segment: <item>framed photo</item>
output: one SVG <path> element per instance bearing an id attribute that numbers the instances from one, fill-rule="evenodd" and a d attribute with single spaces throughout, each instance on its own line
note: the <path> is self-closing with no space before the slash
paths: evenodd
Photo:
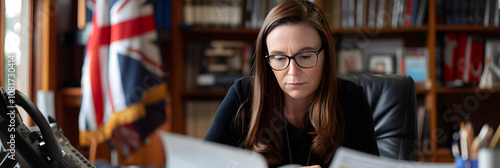
<path id="1" fill-rule="evenodd" d="M 345 49 L 339 51 L 337 57 L 338 55 L 338 69 L 340 74 L 346 74 L 362 72 L 363 70 L 363 58 L 361 50 L 357 49 Z"/>
<path id="2" fill-rule="evenodd" d="M 368 67 L 370 72 L 372 72 L 380 74 L 392 74 L 396 73 L 396 59 L 394 55 L 386 54 L 378 54 L 374 55 L 371 55 L 368 60 Z"/>

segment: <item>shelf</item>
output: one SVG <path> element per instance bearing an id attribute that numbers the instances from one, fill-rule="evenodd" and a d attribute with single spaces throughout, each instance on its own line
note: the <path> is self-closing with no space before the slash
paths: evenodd
<path id="1" fill-rule="evenodd" d="M 437 149 L 436 149 L 435 153 L 436 157 L 436 161 L 439 162 L 454 162 L 453 155 L 452 157 L 451 149 L 447 148 L 439 148 Z"/>
<path id="2" fill-rule="evenodd" d="M 183 99 L 201 99 L 199 100 L 208 99 L 223 99 L 227 93 L 228 90 L 226 89 L 220 89 L 218 90 L 185 90 L 182 94 Z"/>
<path id="3" fill-rule="evenodd" d="M 492 26 L 486 27 L 482 25 L 436 25 L 436 30 L 439 31 L 476 31 L 480 32 L 487 31 L 500 31 L 500 27 L 496 27 Z"/>
<path id="4" fill-rule="evenodd" d="M 416 94 L 425 94 L 429 93 L 430 90 L 428 89 L 416 89 Z"/>
<path id="5" fill-rule="evenodd" d="M 82 92 L 80 87 L 73 87 L 71 88 L 64 88 L 59 90 L 59 92 L 62 102 L 65 106 L 72 107 L 77 107 L 79 108 L 81 104 L 81 98 Z"/>
<path id="6" fill-rule="evenodd" d="M 365 28 L 345 29 L 331 29 L 331 32 L 334 34 L 342 34 L 361 33 L 399 33 L 418 32 L 424 32 L 428 31 L 428 26 L 419 26 L 421 27 L 417 27 L 397 28 L 388 27 L 380 28 Z"/>
<path id="7" fill-rule="evenodd" d="M 197 27 L 193 28 L 190 28 L 182 29 L 183 32 L 189 33 L 210 34 L 247 34 L 256 35 L 259 33 L 259 29 L 238 28 L 237 28 L 217 27 Z"/>
<path id="8" fill-rule="evenodd" d="M 491 89 L 480 89 L 477 87 L 459 87 L 455 88 L 443 87 L 438 87 L 437 86 L 436 91 L 438 94 L 465 94 L 476 93 L 476 92 L 480 93 L 484 93 L 488 92 L 493 93 L 500 93 L 500 87 L 496 87 Z"/>

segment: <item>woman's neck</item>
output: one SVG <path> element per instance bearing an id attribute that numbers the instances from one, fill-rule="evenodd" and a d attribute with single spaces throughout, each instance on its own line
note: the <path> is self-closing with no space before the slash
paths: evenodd
<path id="1" fill-rule="evenodd" d="M 306 115 L 308 109 L 311 102 L 311 100 L 307 99 L 295 99 L 288 96 L 284 96 L 284 113 L 286 118 L 294 127 L 298 129 L 303 130 L 305 129 L 304 122 L 304 115 Z"/>

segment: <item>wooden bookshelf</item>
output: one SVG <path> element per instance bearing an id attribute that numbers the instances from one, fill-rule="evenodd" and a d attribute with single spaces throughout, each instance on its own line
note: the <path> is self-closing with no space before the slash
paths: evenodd
<path id="1" fill-rule="evenodd" d="M 500 29 L 500 27 L 496 27 L 492 26 L 485 27 L 484 25 L 436 25 L 436 30 L 439 31 L 444 31 L 448 32 L 453 31 L 466 31 L 471 32 L 477 31 L 475 32 L 490 31 L 499 31 Z"/>
<path id="2" fill-rule="evenodd" d="M 465 94 L 484 93 L 500 93 L 500 87 L 497 87 L 489 89 L 481 89 L 478 87 L 459 87 L 455 88 L 445 87 L 439 87 L 435 89 L 438 94 Z"/>
<path id="3" fill-rule="evenodd" d="M 237 28 L 227 28 L 221 27 L 217 28 L 203 27 L 197 27 L 193 28 L 185 28 L 181 30 L 185 33 L 204 34 L 239 34 L 256 35 L 259 33 L 259 29 L 255 29 Z"/>
<path id="4" fill-rule="evenodd" d="M 370 33 L 403 33 L 420 32 L 424 32 L 429 31 L 429 27 L 426 25 L 418 27 L 396 28 L 389 27 L 379 28 L 365 28 L 345 29 L 331 29 L 331 32 L 334 34 L 344 34 L 363 33 L 361 32 L 365 33 L 369 32 Z"/>
<path id="5" fill-rule="evenodd" d="M 421 94 L 419 95 L 428 94 L 430 91 L 430 89 L 416 89 L 416 94 Z"/>
<path id="6" fill-rule="evenodd" d="M 217 90 L 185 90 L 183 93 L 183 99 L 198 99 L 202 100 L 207 99 L 223 99 L 225 96 L 227 92 L 227 89 L 219 89 Z"/>
<path id="7" fill-rule="evenodd" d="M 438 162 L 454 162 L 454 159 L 450 148 L 439 148 L 435 150 L 436 159 L 433 161 Z"/>

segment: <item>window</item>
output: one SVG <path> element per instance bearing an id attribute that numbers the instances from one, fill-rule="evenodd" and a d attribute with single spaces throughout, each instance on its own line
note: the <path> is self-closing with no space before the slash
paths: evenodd
<path id="1" fill-rule="evenodd" d="M 30 82 L 31 84 L 30 75 L 30 50 L 29 45 L 31 42 L 31 35 L 29 31 L 30 21 L 29 17 L 30 11 L 30 0 L 3 0 L 2 11 L 5 12 L 1 15 L 4 21 L 2 30 L 3 38 L 3 69 L 1 72 L 3 72 L 2 86 L 13 86 L 24 94 L 28 96 L 30 95 Z M 21 115 L 24 121 L 28 126 L 27 114 L 21 111 Z"/>

